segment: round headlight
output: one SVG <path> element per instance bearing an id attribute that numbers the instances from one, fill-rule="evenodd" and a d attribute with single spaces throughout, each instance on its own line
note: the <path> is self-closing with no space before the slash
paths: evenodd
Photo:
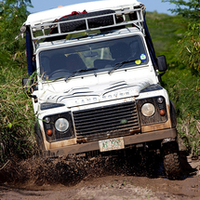
<path id="1" fill-rule="evenodd" d="M 155 108 L 153 104 L 149 103 L 146 103 L 142 106 L 141 111 L 143 115 L 148 117 L 152 116 L 155 112 Z"/>
<path id="2" fill-rule="evenodd" d="M 66 131 L 69 127 L 69 123 L 68 120 L 67 120 L 64 118 L 58 118 L 60 119 L 56 120 L 55 124 L 55 128 L 59 131 L 62 132 Z"/>

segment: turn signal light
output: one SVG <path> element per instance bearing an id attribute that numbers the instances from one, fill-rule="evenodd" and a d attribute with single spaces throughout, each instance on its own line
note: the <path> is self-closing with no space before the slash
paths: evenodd
<path id="1" fill-rule="evenodd" d="M 53 132 L 51 132 L 53 131 L 49 129 L 48 131 L 47 129 L 47 135 L 51 136 Z"/>
<path id="2" fill-rule="evenodd" d="M 165 115 L 165 110 L 160 110 L 160 115 L 163 116 Z"/>

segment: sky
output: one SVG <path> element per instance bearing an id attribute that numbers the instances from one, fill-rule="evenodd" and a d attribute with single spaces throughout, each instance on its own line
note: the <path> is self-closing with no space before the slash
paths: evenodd
<path id="1" fill-rule="evenodd" d="M 31 0 L 32 4 L 34 8 L 28 8 L 28 11 L 32 13 L 43 11 L 50 9 L 56 8 L 60 5 L 65 6 L 73 4 L 82 3 L 92 1 L 96 1 L 94 0 L 47 0 Z M 167 10 L 171 8 L 173 9 L 175 7 L 174 4 L 166 3 L 167 2 L 162 2 L 162 0 L 137 0 L 140 2 L 144 4 L 146 8 L 146 11 L 151 12 L 156 11 L 159 13 L 166 13 L 170 15 L 171 15 L 171 12 Z"/>

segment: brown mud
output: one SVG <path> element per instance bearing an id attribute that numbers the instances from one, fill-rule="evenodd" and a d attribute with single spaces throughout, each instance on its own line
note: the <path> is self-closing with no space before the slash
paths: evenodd
<path id="1" fill-rule="evenodd" d="M 7 199 L 54 199 L 93 200 L 113 199 L 117 200 L 126 199 L 155 199 L 163 200 L 167 199 L 200 200 L 200 159 L 193 160 L 186 156 L 185 152 L 181 152 L 181 156 L 182 176 L 180 180 L 168 180 L 164 174 L 162 160 L 159 154 L 155 153 L 150 153 L 144 156 L 139 153 L 134 154 L 129 151 L 127 154 L 109 155 L 90 157 L 73 156 L 64 158 L 45 159 L 39 158 L 33 158 L 22 161 L 11 160 L 0 172 L 0 200 Z"/>

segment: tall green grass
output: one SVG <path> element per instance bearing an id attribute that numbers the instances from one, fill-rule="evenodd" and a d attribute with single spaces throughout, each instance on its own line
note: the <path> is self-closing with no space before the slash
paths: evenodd
<path id="1" fill-rule="evenodd" d="M 34 148 L 33 148 L 35 144 L 33 134 L 33 130 L 34 118 L 31 99 L 26 96 L 23 92 L 23 90 L 21 82 L 22 78 L 28 76 L 25 67 L 15 65 L 18 62 L 10 62 L 8 66 L 0 66 L 0 72 L 1 76 L 0 81 L 0 144 L 1 142 L 0 149 L 0 162 L 4 162 L 8 159 L 13 156 L 16 158 L 26 158 L 34 153 Z"/>

